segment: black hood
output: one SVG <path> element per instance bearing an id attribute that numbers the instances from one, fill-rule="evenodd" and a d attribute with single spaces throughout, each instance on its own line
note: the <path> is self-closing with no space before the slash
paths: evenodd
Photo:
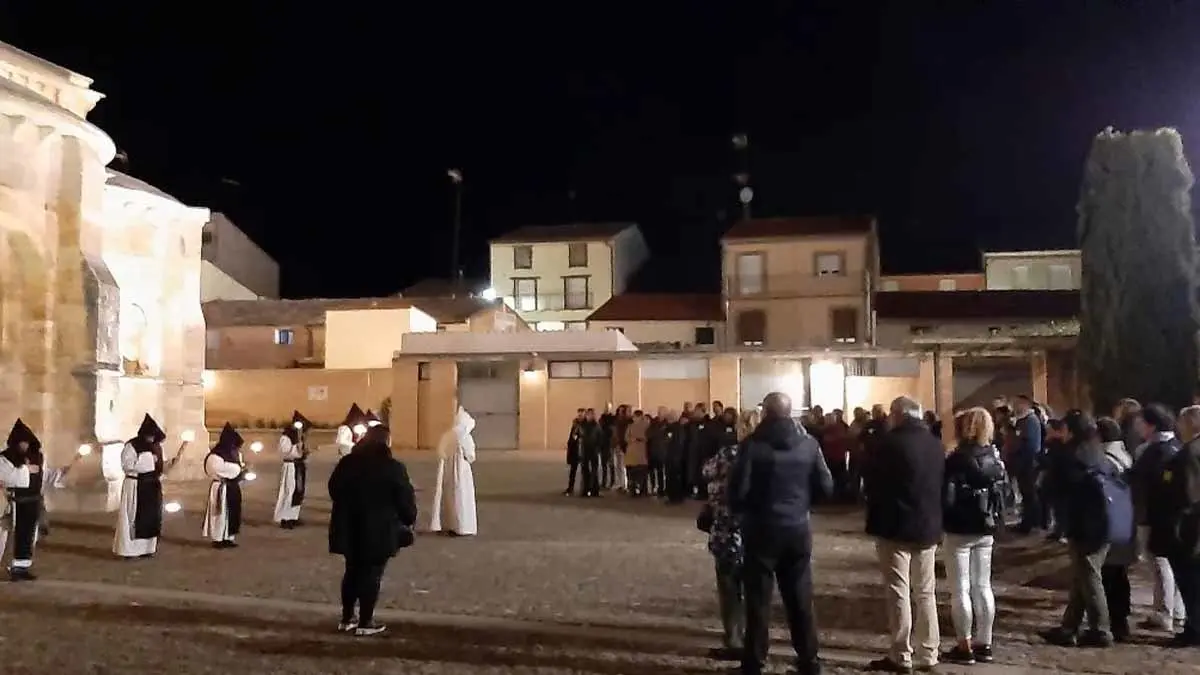
<path id="1" fill-rule="evenodd" d="M 224 426 L 216 443 L 211 452 L 228 462 L 239 462 L 239 450 L 244 445 L 244 440 L 228 421 Z"/>
<path id="2" fill-rule="evenodd" d="M 360 407 L 354 402 L 341 424 L 341 426 L 352 428 L 357 424 L 362 423 L 365 415 Z"/>
<path id="3" fill-rule="evenodd" d="M 161 443 L 166 440 L 166 434 L 155 420 L 148 414 L 146 414 L 137 432 L 137 439 L 151 438 L 153 443 Z"/>
<path id="4" fill-rule="evenodd" d="M 800 439 L 808 435 L 800 424 L 791 418 L 779 417 L 774 417 L 763 420 L 755 429 L 752 435 L 754 441 L 765 444 L 776 450 L 787 450 L 795 446 Z"/>

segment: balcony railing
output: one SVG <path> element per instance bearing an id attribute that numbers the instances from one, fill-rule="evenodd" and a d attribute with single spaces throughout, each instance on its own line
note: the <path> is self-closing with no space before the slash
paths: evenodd
<path id="1" fill-rule="evenodd" d="M 861 295 L 866 291 L 866 271 L 859 270 L 840 275 L 783 274 L 746 277 L 731 276 L 724 279 L 724 291 L 729 298 L 768 298 L 844 296 Z"/>
<path id="2" fill-rule="evenodd" d="M 539 293 L 503 297 L 505 304 L 520 313 L 529 312 L 578 310 L 590 310 L 595 308 L 594 299 L 594 294 L 590 293 L 547 294 Z"/>

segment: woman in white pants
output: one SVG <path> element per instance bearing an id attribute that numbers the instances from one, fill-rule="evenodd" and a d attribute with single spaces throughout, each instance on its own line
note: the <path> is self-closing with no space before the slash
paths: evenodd
<path id="1" fill-rule="evenodd" d="M 958 444 L 946 459 L 943 498 L 943 528 L 945 532 L 944 552 L 948 578 L 952 591 L 952 619 L 958 643 L 942 657 L 949 662 L 967 664 L 992 661 L 992 643 L 995 603 L 991 582 L 991 565 L 995 533 L 1000 522 L 1002 503 L 1000 487 L 1005 472 L 992 445 L 994 423 L 988 411 L 978 407 L 967 410 L 956 418 L 955 427 Z"/>

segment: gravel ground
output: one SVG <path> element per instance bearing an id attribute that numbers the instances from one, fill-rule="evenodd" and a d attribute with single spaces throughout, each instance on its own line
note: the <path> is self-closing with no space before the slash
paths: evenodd
<path id="1" fill-rule="evenodd" d="M 475 466 L 480 502 L 480 537 L 456 539 L 424 534 L 390 565 L 381 604 L 394 609 L 620 628 L 702 640 L 717 627 L 711 561 L 693 524 L 695 506 L 670 506 L 612 495 L 595 501 L 561 497 L 564 466 L 522 455 L 483 456 Z M 221 615 L 171 603 L 139 607 L 101 602 L 81 607 L 44 585 L 36 606 L 19 608 L 0 597 L 4 650 L 41 667 L 65 666 L 70 673 L 142 672 L 137 668 L 179 666 L 180 675 L 222 670 L 234 665 L 248 672 L 486 672 L 713 672 L 713 665 L 694 654 L 653 654 L 612 645 L 489 644 L 485 634 L 406 626 L 402 637 L 353 648 L 351 662 L 336 661 L 347 641 L 328 635 L 319 616 L 305 619 L 297 626 L 280 627 L 277 615 L 255 616 L 251 606 Z M 259 481 L 247 487 L 247 524 L 237 551 L 215 551 L 199 537 L 203 485 L 171 485 L 168 496 L 184 499 L 185 512 L 169 517 L 159 557 L 151 561 L 118 561 L 111 556 L 112 516 L 64 514 L 40 546 L 37 568 L 45 578 L 335 604 L 341 560 L 326 554 L 325 524 L 329 506 L 322 487 L 330 465 L 316 461 L 302 529 L 282 532 L 269 522 L 278 474 L 263 461 Z M 1146 643 L 1105 650 L 1067 650 L 1042 645 L 1034 633 L 1053 623 L 1061 609 L 1066 563 L 1057 544 L 1007 541 L 995 557 L 999 612 L 997 646 L 999 661 L 1024 668 L 1100 673 L 1195 672 L 1174 653 Z M 822 513 L 815 543 L 817 610 L 825 645 L 863 655 L 880 648 L 884 623 L 872 545 L 861 535 L 861 515 L 843 511 Z M 431 487 L 433 466 L 426 458 L 407 458 L 416 484 Z M 127 659 L 111 652 L 122 641 L 138 645 Z M 9 629 L 32 623 L 43 629 L 26 637 Z M 68 637 L 81 648 L 65 651 L 49 648 Z M 952 635 L 943 594 L 943 635 Z M 425 489 L 418 495 L 424 508 L 433 495 Z M 166 639 L 172 648 L 155 655 Z"/>

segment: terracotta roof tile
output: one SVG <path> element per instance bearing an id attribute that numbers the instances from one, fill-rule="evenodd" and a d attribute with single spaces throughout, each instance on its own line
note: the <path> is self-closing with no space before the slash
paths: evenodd
<path id="1" fill-rule="evenodd" d="M 805 217 L 781 217 L 744 220 L 737 223 L 724 235 L 723 240 L 776 238 L 860 234 L 869 233 L 875 221 L 872 216 L 807 216 Z"/>
<path id="2" fill-rule="evenodd" d="M 622 223 L 581 223 L 558 225 L 529 225 L 520 227 L 492 240 L 491 243 L 545 243 L 579 241 L 607 241 L 628 229 L 637 227 L 636 223 L 624 222 Z"/>
<path id="3" fill-rule="evenodd" d="M 203 303 L 202 308 L 207 328 L 217 328 L 239 326 L 301 326 L 324 325 L 326 312 L 332 310 L 371 309 L 405 309 L 414 306 L 407 300 L 393 297 L 382 298 L 326 299 L 301 299 L 219 300 Z"/>
<path id="4" fill-rule="evenodd" d="M 913 291 L 881 292 L 874 294 L 874 309 L 879 319 L 906 319 L 929 320 L 954 319 L 976 320 L 997 319 L 1064 319 L 1078 317 L 1080 310 L 1080 292 L 1075 290 L 987 290 L 931 292 Z"/>
<path id="5" fill-rule="evenodd" d="M 588 317 L 588 321 L 725 321 L 725 314 L 721 296 L 716 294 L 626 293 L 613 297 Z"/>

